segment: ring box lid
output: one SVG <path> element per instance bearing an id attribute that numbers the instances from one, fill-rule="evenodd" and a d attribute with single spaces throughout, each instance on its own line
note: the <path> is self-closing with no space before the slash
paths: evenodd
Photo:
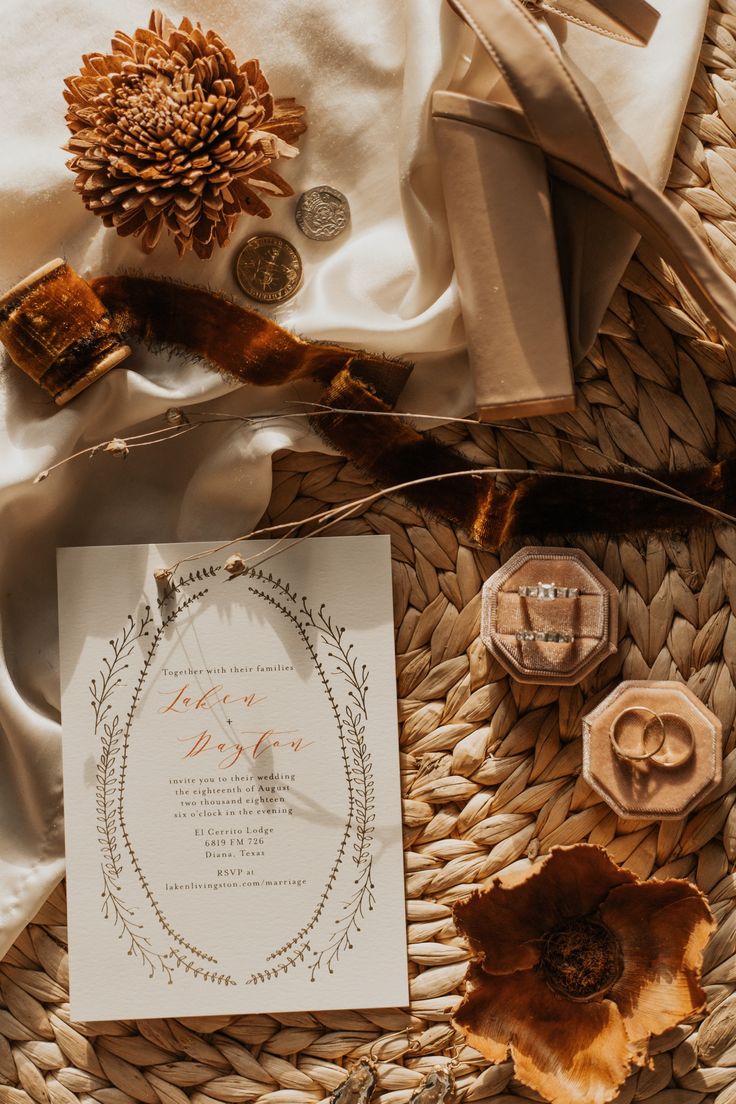
<path id="1" fill-rule="evenodd" d="M 619 816 L 638 819 L 679 819 L 691 811 L 722 779 L 722 726 L 718 719 L 686 685 L 673 681 L 657 681 L 629 680 L 621 683 L 599 705 L 583 718 L 583 777 Z M 673 714 L 682 719 L 693 733 L 693 752 L 678 766 L 670 768 L 646 761 L 631 761 L 618 756 L 611 741 L 611 728 L 624 709 L 647 709 L 658 715 Z"/>

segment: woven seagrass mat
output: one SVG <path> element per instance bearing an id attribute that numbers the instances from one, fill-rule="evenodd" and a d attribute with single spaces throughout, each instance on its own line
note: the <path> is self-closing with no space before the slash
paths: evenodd
<path id="1" fill-rule="evenodd" d="M 560 689 L 515 685 L 489 657 L 479 638 L 480 583 L 519 546 L 504 548 L 500 557 L 477 551 L 448 527 L 384 497 L 333 529 L 333 533 L 388 533 L 392 537 L 405 825 L 407 911 L 412 1003 L 410 1012 L 396 1010 L 71 1024 L 68 1013 L 64 894 L 57 890 L 0 965 L 0 1104 L 242 1104 L 310 1104 L 328 1095 L 344 1078 L 344 1066 L 379 1040 L 379 1098 L 386 1104 L 402 1104 L 454 1041 L 449 1019 L 460 998 L 468 954 L 453 930 L 451 904 L 516 860 L 542 855 L 553 845 L 592 841 L 641 875 L 691 877 L 707 893 L 719 924 L 704 963 L 710 1015 L 653 1041 L 651 1066 L 631 1075 L 620 1099 L 667 1104 L 736 1103 L 736 881 L 731 869 L 736 858 L 736 529 L 730 527 L 634 540 L 583 539 L 579 541 L 620 590 L 620 650 L 579 687 Z M 651 468 L 691 466 L 736 449 L 736 365 L 663 262 L 642 246 L 615 297 L 592 355 L 580 370 L 578 413 L 532 423 L 537 436 L 487 428 L 452 427 L 440 434 L 490 465 L 602 470 L 610 457 Z M 685 821 L 656 824 L 618 819 L 581 780 L 580 716 L 622 677 L 684 680 L 723 720 L 725 777 L 718 793 Z M 671 194 L 736 279 L 736 1 L 714 3 L 670 182 Z M 300 521 L 319 509 L 362 496 L 367 483 L 352 465 L 331 457 L 287 454 L 276 460 L 269 519 Z M 459 1052 L 458 1099 L 504 1103 L 536 1095 L 514 1080 L 510 1062 L 493 1068 L 467 1046 Z M 418 1051 L 390 1034 L 408 1025 L 420 1040 Z"/>

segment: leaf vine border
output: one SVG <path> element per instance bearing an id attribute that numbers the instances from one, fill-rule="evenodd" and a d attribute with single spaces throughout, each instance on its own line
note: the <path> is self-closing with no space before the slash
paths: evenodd
<path id="1" fill-rule="evenodd" d="M 315 614 L 303 596 L 298 607 L 296 593 L 279 578 L 250 567 L 240 574 L 252 581 L 248 591 L 275 607 L 292 624 L 310 655 L 336 721 L 348 795 L 348 816 L 333 865 L 312 915 L 296 935 L 266 958 L 270 965 L 248 977 L 246 984 L 265 982 L 304 962 L 311 950 L 311 981 L 324 965 L 332 974 L 342 954 L 351 948 L 363 918 L 375 905 L 372 849 L 375 820 L 375 788 L 371 758 L 365 738 L 369 673 L 365 665 L 359 667 L 353 644 L 345 644 L 345 628 L 337 625 L 321 605 Z M 123 630 L 109 643 L 110 654 L 103 657 L 101 672 L 89 682 L 95 735 L 101 737 L 96 776 L 97 829 L 103 881 L 102 911 L 128 943 L 128 954 L 141 960 L 152 978 L 159 969 L 172 984 L 174 966 L 200 978 L 226 986 L 238 984 L 231 976 L 213 969 L 217 959 L 185 940 L 168 921 L 147 880 L 129 836 L 123 809 L 130 735 L 139 700 L 157 648 L 166 630 L 177 617 L 210 591 L 207 587 L 186 596 L 161 622 L 154 632 L 134 686 L 130 706 L 123 717 L 113 711 L 112 699 L 124 682 L 123 673 L 138 642 L 151 634 L 153 618 L 148 604 L 137 618 L 129 614 Z M 134 910 L 122 899 L 122 858 L 118 831 L 142 890 L 158 922 L 171 941 L 164 954 L 154 950 Z M 354 838 L 352 850 L 355 890 L 341 906 L 331 937 L 322 949 L 313 951 L 307 937 L 320 921 L 346 855 L 351 834 Z M 335 672 L 346 682 L 348 703 L 341 710 L 327 674 L 307 630 L 315 631 L 335 664 Z M 179 592 L 218 574 L 221 567 L 212 565 L 171 582 L 157 604 L 160 610 Z M 256 583 L 272 587 L 287 603 L 259 588 Z M 206 966 L 192 960 L 198 956 Z"/>

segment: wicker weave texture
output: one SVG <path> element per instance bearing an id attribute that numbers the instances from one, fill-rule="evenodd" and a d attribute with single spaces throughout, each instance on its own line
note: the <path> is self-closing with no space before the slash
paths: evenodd
<path id="1" fill-rule="evenodd" d="M 640 875 L 691 877 L 707 893 L 719 923 L 704 964 L 709 1014 L 654 1041 L 651 1065 L 630 1077 L 619 1098 L 665 1104 L 736 1104 L 736 733 L 736 527 L 627 540 L 588 537 L 577 542 L 620 588 L 620 649 L 580 686 L 561 689 L 515 685 L 489 657 L 479 638 L 480 584 L 519 547 L 504 548 L 499 558 L 477 550 L 447 526 L 389 499 L 378 499 L 330 533 L 388 533 L 392 538 L 405 829 L 407 909 L 412 1009 L 74 1024 L 69 1021 L 64 895 L 60 887 L 0 965 L 0 1104 L 310 1104 L 327 1096 L 344 1078 L 344 1067 L 371 1048 L 379 1061 L 378 1099 L 385 1104 L 405 1104 L 427 1071 L 446 1059 L 455 1036 L 448 1020 L 459 1002 L 468 955 L 451 922 L 451 903 L 513 863 L 529 861 L 556 844 L 597 842 Z M 642 246 L 615 296 L 594 351 L 578 372 L 579 404 L 575 414 L 499 428 L 451 426 L 440 434 L 483 462 L 504 467 L 539 466 L 598 472 L 619 460 L 651 468 L 699 465 L 736 448 L 736 363 L 662 261 Z M 619 819 L 581 780 L 581 717 L 623 677 L 684 680 L 724 723 L 724 776 L 719 791 L 685 821 L 656 824 Z M 731 275 L 736 278 L 736 1 L 718 0 L 713 6 L 670 181 L 670 193 Z M 366 482 L 350 463 L 313 453 L 277 458 L 269 519 L 298 522 L 316 510 L 365 495 Z M 534 1095 L 515 1080 L 510 1062 L 493 1068 L 466 1046 L 459 1051 L 458 1099 L 506 1104 Z M 394 1034 L 407 1027 L 419 1045 Z"/>

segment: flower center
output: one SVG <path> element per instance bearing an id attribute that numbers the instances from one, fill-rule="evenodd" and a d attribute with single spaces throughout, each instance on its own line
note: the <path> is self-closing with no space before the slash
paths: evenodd
<path id="1" fill-rule="evenodd" d="M 605 994 L 622 974 L 622 954 L 620 945 L 614 934 L 600 921 L 589 918 L 581 918 L 573 921 L 567 926 L 547 934 L 541 958 L 541 966 L 547 983 L 555 992 L 573 1001 L 587 1001 Z"/>

